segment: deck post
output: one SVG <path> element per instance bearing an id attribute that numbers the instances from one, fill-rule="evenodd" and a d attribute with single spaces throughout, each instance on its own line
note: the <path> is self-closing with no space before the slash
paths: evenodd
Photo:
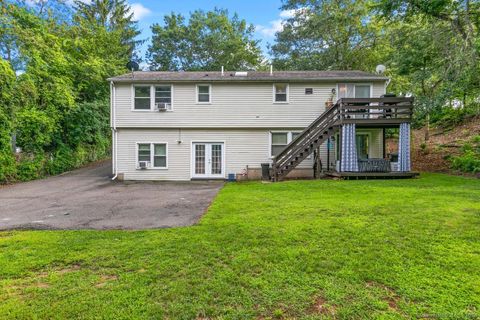
<path id="1" fill-rule="evenodd" d="M 340 171 L 343 172 L 358 172 L 358 162 L 356 146 L 356 125 L 352 123 L 348 124 L 343 124 L 341 127 L 341 132 L 342 136 L 341 143 L 341 148 Z"/>
<path id="2" fill-rule="evenodd" d="M 403 172 L 407 172 L 411 171 L 411 167 L 410 144 L 410 123 L 401 123 L 399 132 L 398 155 L 398 171 Z"/>
<path id="3" fill-rule="evenodd" d="M 330 171 L 330 156 L 331 142 L 331 138 L 330 136 L 327 140 L 327 171 Z"/>
<path id="4" fill-rule="evenodd" d="M 385 160 L 386 156 L 386 129 L 384 128 L 382 128 L 382 132 L 383 146 L 383 157 Z"/>

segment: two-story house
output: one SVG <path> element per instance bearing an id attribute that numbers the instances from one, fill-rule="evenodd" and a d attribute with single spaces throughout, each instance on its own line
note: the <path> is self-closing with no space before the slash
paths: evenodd
<path id="1" fill-rule="evenodd" d="M 261 163 L 273 163 L 274 177 L 312 177 L 314 163 L 320 160 L 324 169 L 334 172 L 358 172 L 357 161 L 372 159 L 385 159 L 385 128 L 409 122 L 395 106 L 398 101 L 375 99 L 385 94 L 388 78 L 381 75 L 357 71 L 250 72 L 134 72 L 111 78 L 111 123 L 113 134 L 113 172 L 116 177 L 127 180 L 167 180 L 224 179 L 228 177 L 259 178 Z M 398 170 L 389 163 L 385 171 Z M 356 163 L 351 168 L 346 163 L 352 160 Z M 408 168 L 404 167 L 401 171 L 410 171 L 408 154 Z"/>

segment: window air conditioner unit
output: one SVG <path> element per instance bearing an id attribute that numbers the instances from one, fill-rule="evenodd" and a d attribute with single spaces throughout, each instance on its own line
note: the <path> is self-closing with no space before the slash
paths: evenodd
<path id="1" fill-rule="evenodd" d="M 149 166 L 149 162 L 147 161 L 139 161 L 139 168 L 143 170 L 143 169 L 147 169 Z"/>
<path id="2" fill-rule="evenodd" d="M 161 111 L 166 111 L 170 109 L 171 105 L 170 103 L 156 103 L 156 106 L 157 110 L 163 112 Z"/>

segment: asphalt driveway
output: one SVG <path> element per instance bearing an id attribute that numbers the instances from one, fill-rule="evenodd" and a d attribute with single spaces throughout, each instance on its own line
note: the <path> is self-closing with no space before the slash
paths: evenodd
<path id="1" fill-rule="evenodd" d="M 0 187 L 0 230 L 13 229 L 138 229 L 159 228 L 191 225 L 198 221 L 222 186 L 220 182 L 117 182 L 110 179 L 111 167 L 109 161 L 50 178 Z"/>

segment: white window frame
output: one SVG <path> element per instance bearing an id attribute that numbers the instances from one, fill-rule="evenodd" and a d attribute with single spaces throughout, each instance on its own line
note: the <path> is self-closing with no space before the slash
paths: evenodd
<path id="1" fill-rule="evenodd" d="M 273 96 L 272 98 L 273 104 L 289 104 L 289 84 L 287 83 L 274 83 L 272 86 L 272 90 Z M 276 85 L 286 85 L 286 101 L 276 101 Z"/>
<path id="2" fill-rule="evenodd" d="M 139 149 L 139 144 L 149 144 L 150 146 L 150 167 L 146 168 L 148 170 L 167 170 L 168 168 L 168 164 L 169 158 L 168 153 L 168 142 L 153 142 L 147 141 L 145 142 L 136 142 L 135 145 L 135 158 L 136 162 L 135 166 L 137 170 L 141 170 L 140 166 L 139 165 L 138 153 Z M 156 145 L 157 144 L 164 144 L 166 149 L 165 151 L 166 161 L 166 166 L 164 167 L 155 167 L 153 166 L 154 162 L 154 145 Z"/>
<path id="3" fill-rule="evenodd" d="M 212 104 L 212 85 L 210 84 L 196 84 L 196 94 L 195 98 L 196 104 L 204 105 L 208 105 Z M 207 86 L 209 89 L 209 101 L 207 102 L 203 102 L 199 101 L 199 87 L 201 86 Z"/>
<path id="4" fill-rule="evenodd" d="M 292 142 L 294 133 L 302 133 L 302 131 L 300 130 L 271 130 L 273 131 L 269 131 L 269 148 L 268 155 L 269 159 L 273 159 L 274 155 L 272 153 L 272 133 L 287 133 L 287 145 Z M 308 156 L 307 159 L 310 159 L 311 157 L 312 156 Z"/>
<path id="5" fill-rule="evenodd" d="M 171 96 L 170 109 L 167 109 L 166 112 L 170 112 L 174 111 L 174 88 L 173 84 L 166 84 L 161 83 L 153 85 L 153 95 L 152 99 L 153 103 L 153 111 L 158 111 L 158 110 L 155 105 L 156 104 L 155 100 L 156 96 L 156 87 L 159 86 L 169 86 L 170 88 Z"/>
<path id="6" fill-rule="evenodd" d="M 132 84 L 131 87 L 131 110 L 137 112 L 148 112 L 152 111 L 152 89 L 151 85 L 147 84 Z M 149 87 L 150 89 L 150 109 L 136 109 L 135 106 L 135 88 L 138 87 Z"/>
<path id="7" fill-rule="evenodd" d="M 358 82 L 360 83 L 352 82 L 341 82 L 336 84 L 336 100 L 340 99 L 339 96 L 339 85 L 342 84 L 349 85 L 349 84 L 354 86 L 354 89 L 353 94 L 355 98 L 356 90 L 355 92 L 356 88 L 357 85 L 368 86 L 370 87 L 370 98 L 373 98 L 373 83 L 368 83 Z"/>
<path id="8" fill-rule="evenodd" d="M 174 85 L 169 83 L 158 83 L 156 84 L 132 84 L 131 87 L 131 111 L 136 112 L 158 112 L 158 111 L 155 106 L 155 87 L 158 86 L 170 86 L 171 90 L 171 106 L 169 110 L 167 108 L 166 112 L 171 112 L 175 109 L 173 109 L 174 105 Z M 150 109 L 135 109 L 135 87 L 150 87 Z"/>

